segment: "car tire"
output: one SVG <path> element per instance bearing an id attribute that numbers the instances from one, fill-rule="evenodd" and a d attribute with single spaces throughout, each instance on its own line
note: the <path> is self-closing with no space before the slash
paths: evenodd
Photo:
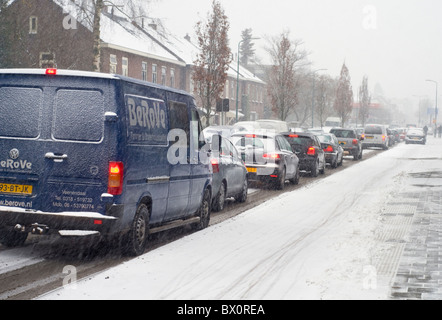
<path id="1" fill-rule="evenodd" d="M 146 247 L 149 234 L 149 209 L 145 204 L 141 204 L 138 208 L 132 223 L 130 231 L 126 234 L 125 239 L 123 243 L 123 252 L 127 255 L 134 256 L 138 256 L 144 253 Z"/>
<path id="2" fill-rule="evenodd" d="M 243 203 L 247 201 L 248 191 L 248 182 L 247 177 L 244 181 L 243 185 L 243 189 L 242 189 L 241 193 L 238 194 L 235 198 L 236 202 Z"/>
<path id="3" fill-rule="evenodd" d="M 222 211 L 224 209 L 224 205 L 226 200 L 226 187 L 224 182 L 222 182 L 218 193 L 214 200 L 213 208 L 212 206 L 213 211 L 218 212 Z"/>
<path id="4" fill-rule="evenodd" d="M 1 229 L 0 232 L 0 243 L 5 246 L 8 247 L 16 247 L 23 246 L 26 240 L 27 240 L 28 234 L 27 232 L 18 232 L 12 229 Z"/>
<path id="5" fill-rule="evenodd" d="M 291 183 L 295 185 L 298 185 L 300 180 L 300 173 L 299 166 L 296 170 L 295 178 L 294 176 L 293 178 L 289 180 L 290 182 Z"/>
<path id="6" fill-rule="evenodd" d="M 197 214 L 200 219 L 200 221 L 195 225 L 195 229 L 197 230 L 201 230 L 207 228 L 210 222 L 211 206 L 211 194 L 209 189 L 205 189 L 201 203 L 199 209 L 198 208 Z"/>
<path id="7" fill-rule="evenodd" d="M 316 160 L 314 164 L 311 169 L 310 175 L 313 177 L 318 177 L 319 173 L 319 160 Z"/>
<path id="8" fill-rule="evenodd" d="M 277 190 L 283 190 L 285 186 L 286 175 L 286 171 L 285 166 L 282 171 L 279 173 L 278 178 L 275 182 L 275 186 Z"/>
<path id="9" fill-rule="evenodd" d="M 324 158 L 323 164 L 323 168 L 319 170 L 319 172 L 321 175 L 325 174 L 326 164 L 325 160 Z"/>

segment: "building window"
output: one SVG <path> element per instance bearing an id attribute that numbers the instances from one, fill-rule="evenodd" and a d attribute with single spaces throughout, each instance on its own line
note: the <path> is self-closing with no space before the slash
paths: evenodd
<path id="1" fill-rule="evenodd" d="M 128 76 L 128 65 L 129 63 L 128 58 L 124 57 L 122 59 L 122 75 L 124 76 Z"/>
<path id="2" fill-rule="evenodd" d="M 40 55 L 39 66 L 44 69 L 51 68 L 55 68 L 56 66 L 55 59 L 55 55 L 54 53 L 46 52 L 41 52 Z"/>
<path id="3" fill-rule="evenodd" d="M 35 16 L 31 16 L 29 22 L 29 34 L 37 34 L 38 30 L 38 18 Z"/>
<path id="4" fill-rule="evenodd" d="M 109 72 L 112 74 L 116 74 L 117 72 L 117 59 L 116 55 L 111 54 L 110 57 L 110 65 Z"/>
<path id="5" fill-rule="evenodd" d="M 167 68 L 163 66 L 161 72 L 161 84 L 165 86 L 166 84 L 166 74 Z"/>
<path id="6" fill-rule="evenodd" d="M 143 81 L 147 81 L 147 62 L 142 62 L 142 79 Z"/>
<path id="7" fill-rule="evenodd" d="M 152 66 L 152 81 L 153 83 L 157 83 L 157 66 L 158 65 L 154 64 Z"/>
<path id="8" fill-rule="evenodd" d="M 175 70 L 176 69 L 172 68 L 170 70 L 170 85 L 171 87 L 175 87 Z"/>

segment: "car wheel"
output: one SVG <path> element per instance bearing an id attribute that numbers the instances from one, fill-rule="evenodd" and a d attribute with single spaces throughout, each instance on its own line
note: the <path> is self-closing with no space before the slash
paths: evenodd
<path id="1" fill-rule="evenodd" d="M 339 157 L 337 154 L 336 158 L 334 158 L 331 164 L 331 166 L 334 170 L 335 169 L 338 167 L 338 157 Z"/>
<path id="2" fill-rule="evenodd" d="M 5 246 L 8 247 L 18 247 L 24 245 L 25 242 L 28 236 L 28 232 L 18 232 L 14 230 L 10 229 L 11 230 L 5 229 L 1 229 L 0 232 L 0 243 Z"/>
<path id="3" fill-rule="evenodd" d="M 285 166 L 282 171 L 280 173 L 277 180 L 276 179 L 275 186 L 278 191 L 279 190 L 283 190 L 285 186 L 286 173 Z"/>
<path id="4" fill-rule="evenodd" d="M 325 174 L 326 164 L 325 160 L 324 158 L 323 165 L 322 169 L 319 170 L 320 174 Z"/>
<path id="5" fill-rule="evenodd" d="M 143 254 L 145 250 L 149 233 L 149 209 L 145 204 L 141 204 L 138 208 L 133 221 L 131 228 L 129 232 L 126 236 L 126 238 L 123 244 L 123 250 L 125 254 L 133 256 L 137 256 Z"/>
<path id="6" fill-rule="evenodd" d="M 222 211 L 224 208 L 224 206 L 226 198 L 226 187 L 224 183 L 225 182 L 222 182 L 218 193 L 215 199 L 213 206 L 213 210 L 216 212 Z"/>
<path id="7" fill-rule="evenodd" d="M 247 178 L 244 179 L 243 188 L 240 194 L 238 194 L 235 198 L 236 201 L 240 203 L 243 203 L 247 201 L 248 191 L 248 182 Z"/>
<path id="8" fill-rule="evenodd" d="M 319 173 L 319 160 L 316 160 L 314 164 L 312 168 L 311 167 L 311 171 L 310 175 L 313 177 L 318 177 Z"/>
<path id="9" fill-rule="evenodd" d="M 202 201 L 198 210 L 198 215 L 200 219 L 200 221 L 196 224 L 196 228 L 197 230 L 201 230 L 207 228 L 209 224 L 210 220 L 211 206 L 211 196 L 210 191 L 209 189 L 205 189 Z"/>
<path id="10" fill-rule="evenodd" d="M 299 184 L 300 176 L 300 172 L 299 167 L 297 167 L 295 177 L 294 177 L 288 181 L 291 181 L 289 182 L 295 185 L 298 185 Z"/>

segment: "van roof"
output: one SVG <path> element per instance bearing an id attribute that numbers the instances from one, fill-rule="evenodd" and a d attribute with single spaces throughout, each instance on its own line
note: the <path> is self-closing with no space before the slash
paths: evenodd
<path id="1" fill-rule="evenodd" d="M 60 76 L 85 77 L 94 78 L 108 79 L 113 80 L 122 80 L 142 85 L 146 85 L 147 84 L 152 87 L 159 88 L 174 92 L 183 95 L 192 96 L 191 94 L 185 91 L 173 88 L 166 87 L 161 85 L 140 80 L 115 74 L 111 74 L 96 72 L 87 71 L 73 70 L 57 69 L 57 75 Z M 12 68 L 10 69 L 0 69 L 0 74 L 5 74 L 28 75 L 46 75 L 46 69 L 31 69 L 33 68 L 25 69 L 16 69 Z"/>

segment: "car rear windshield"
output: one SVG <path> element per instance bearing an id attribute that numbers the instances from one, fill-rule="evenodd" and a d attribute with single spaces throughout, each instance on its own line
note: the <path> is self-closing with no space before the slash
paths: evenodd
<path id="1" fill-rule="evenodd" d="M 365 129 L 365 134 L 382 134 L 382 127 L 378 126 L 367 126 Z"/>
<path id="2" fill-rule="evenodd" d="M 300 135 L 292 137 L 290 136 L 286 137 L 286 138 L 292 146 L 293 145 L 298 145 L 306 147 L 308 147 L 312 146 L 314 142 L 312 138 L 307 136 L 298 136 Z"/>
<path id="3" fill-rule="evenodd" d="M 259 136 L 257 136 L 253 135 L 249 136 L 245 135 L 247 136 L 233 136 L 232 139 L 233 144 L 240 150 L 248 147 L 264 149 L 266 151 L 274 151 L 275 149 L 275 141 L 273 137 Z"/>
<path id="4" fill-rule="evenodd" d="M 331 130 L 330 133 L 333 133 L 336 137 L 341 138 L 356 138 L 355 132 L 352 130 Z"/>

